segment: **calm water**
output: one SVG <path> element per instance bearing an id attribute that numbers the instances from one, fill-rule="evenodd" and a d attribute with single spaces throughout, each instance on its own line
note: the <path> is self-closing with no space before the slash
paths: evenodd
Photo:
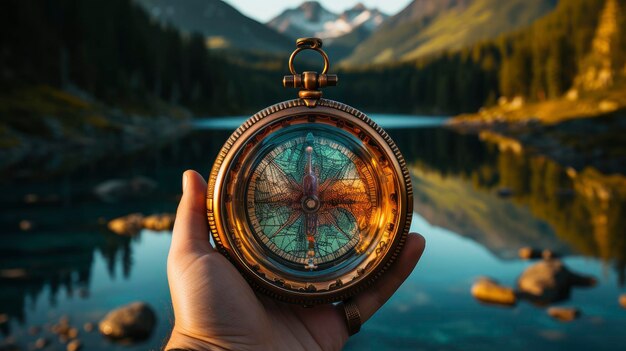
<path id="1" fill-rule="evenodd" d="M 410 116 L 373 116 L 392 134 L 411 166 L 415 191 L 415 212 L 411 229 L 427 237 L 427 249 L 419 266 L 394 297 L 349 342 L 346 350 L 407 350 L 562 349 L 566 350 L 619 349 L 625 344 L 626 311 L 617 304 L 618 295 L 626 291 L 623 286 L 626 251 L 624 198 L 612 198 L 608 205 L 587 189 L 609 189 L 599 180 L 581 176 L 572 180 L 573 173 L 545 158 L 499 145 L 487 144 L 475 136 L 459 134 L 441 127 L 442 119 L 420 119 Z M 73 325 L 100 319 L 110 309 L 135 300 L 148 301 L 158 312 L 158 327 L 148 341 L 134 346 L 114 345 L 96 333 L 80 333 L 87 350 L 111 349 L 130 350 L 159 349 L 170 327 L 171 313 L 165 269 L 170 234 L 144 231 L 132 239 L 109 234 L 100 223 L 104 220 L 134 212 L 153 213 L 175 211 L 182 171 L 191 168 L 208 175 L 213 159 L 232 129 L 241 123 L 241 118 L 198 121 L 194 132 L 179 141 L 129 156 L 101 160 L 54 178 L 0 183 L 0 312 L 9 315 L 9 322 L 0 325 L 4 340 L 15 340 L 26 349 L 37 337 L 28 335 L 28 327 L 56 322 L 61 315 L 69 315 Z M 513 286 L 518 276 L 530 263 L 516 259 L 517 248 L 528 245 L 557 250 L 571 269 L 598 277 L 598 287 L 574 290 L 570 299 L 559 304 L 579 307 L 584 315 L 572 323 L 560 323 L 549 318 L 543 308 L 522 302 L 513 308 L 486 306 L 474 301 L 469 292 L 473 280 L 480 275 L 488 275 Z M 142 196 L 131 196 L 114 203 L 101 202 L 92 193 L 93 187 L 106 179 L 148 176 L 158 187 Z M 20 229 L 26 221 L 33 227 L 26 232 Z"/>

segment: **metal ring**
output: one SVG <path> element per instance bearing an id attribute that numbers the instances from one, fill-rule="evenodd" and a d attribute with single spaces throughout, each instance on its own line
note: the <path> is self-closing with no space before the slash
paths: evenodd
<path id="1" fill-rule="evenodd" d="M 320 38 L 310 37 L 305 37 L 303 38 L 298 38 L 296 41 L 296 46 L 299 47 L 303 47 L 320 48 L 323 46 L 323 42 Z"/>
<path id="2" fill-rule="evenodd" d="M 313 50 L 319 53 L 323 57 L 324 61 L 324 66 L 323 70 L 320 74 L 326 74 L 328 70 L 330 65 L 329 63 L 329 59 L 327 55 L 320 47 L 316 46 L 310 46 L 301 46 L 295 49 L 291 55 L 289 59 L 289 69 L 292 75 L 297 75 L 294 67 L 293 62 L 295 58 L 298 53 L 304 50 Z"/>
<path id="3" fill-rule="evenodd" d="M 343 309 L 349 336 L 351 336 L 359 332 L 362 324 L 360 312 L 356 303 L 351 299 L 343 301 L 342 305 Z"/>

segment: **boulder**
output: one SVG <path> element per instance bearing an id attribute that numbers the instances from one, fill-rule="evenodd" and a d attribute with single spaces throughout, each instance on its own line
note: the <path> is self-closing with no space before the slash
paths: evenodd
<path id="1" fill-rule="evenodd" d="M 499 285 L 497 281 L 485 277 L 481 277 L 472 285 L 471 292 L 476 299 L 482 302 L 511 306 L 516 304 L 516 295 L 512 288 Z"/>
<path id="2" fill-rule="evenodd" d="M 78 337 L 78 333 L 79 333 L 77 328 L 73 327 L 68 329 L 67 335 L 69 339 L 76 339 Z"/>
<path id="3" fill-rule="evenodd" d="M 617 102 L 609 100 L 604 100 L 599 103 L 598 107 L 600 111 L 605 112 L 612 112 L 618 109 L 619 108 L 619 104 Z"/>
<path id="4" fill-rule="evenodd" d="M 525 296 L 539 303 L 548 303 L 562 300 L 568 297 L 572 286 L 593 286 L 596 282 L 595 278 L 584 276 L 572 272 L 559 260 L 553 259 L 551 260 L 544 260 L 528 267 L 518 279 L 518 289 Z"/>
<path id="5" fill-rule="evenodd" d="M 140 213 L 135 213 L 122 217 L 116 218 L 108 222 L 107 226 L 109 230 L 117 234 L 122 235 L 130 235 L 128 236 L 136 235 L 142 229 L 144 217 Z"/>
<path id="6" fill-rule="evenodd" d="M 567 322 L 574 320 L 580 316 L 580 310 L 570 307 L 550 307 L 547 311 L 548 315 L 555 319 L 560 321 Z"/>
<path id="7" fill-rule="evenodd" d="M 70 328 L 69 325 L 61 322 L 53 325 L 52 326 L 51 330 L 54 334 L 67 336 L 68 333 Z"/>
<path id="8" fill-rule="evenodd" d="M 135 302 L 130 304 L 123 306 L 109 312 L 99 324 L 99 329 L 102 334 L 112 339 L 138 340 L 142 340 L 148 337 L 152 333 L 156 320 L 155 312 L 150 306 L 143 302 Z"/>
<path id="9" fill-rule="evenodd" d="M 143 228 L 155 231 L 165 231 L 172 230 L 173 228 L 175 216 L 172 214 L 163 213 L 165 214 L 156 214 L 148 216 L 143 219 L 142 224 Z"/>
<path id="10" fill-rule="evenodd" d="M 41 349 L 45 348 L 49 345 L 49 341 L 47 338 L 41 337 L 36 340 L 34 345 L 35 349 Z"/>
<path id="11" fill-rule="evenodd" d="M 67 344 L 66 350 L 67 348 L 67 351 L 77 351 L 81 349 L 82 348 L 82 344 L 80 340 L 76 339 L 71 341 Z"/>
<path id="12" fill-rule="evenodd" d="M 541 254 L 542 258 L 546 260 L 555 259 L 555 258 L 559 258 L 560 256 L 559 254 L 549 249 L 544 249 Z"/>
<path id="13" fill-rule="evenodd" d="M 90 322 L 88 322 L 83 325 L 83 330 L 86 332 L 92 332 L 94 329 L 94 324 Z"/>
<path id="14" fill-rule="evenodd" d="M 541 257 L 541 252 L 537 249 L 530 247 L 523 247 L 518 250 L 518 254 L 519 258 L 527 260 L 531 259 L 535 259 Z"/>
<path id="15" fill-rule="evenodd" d="M 621 294 L 623 295 L 620 295 L 618 300 L 620 305 L 624 308 L 626 308 L 626 294 Z"/>

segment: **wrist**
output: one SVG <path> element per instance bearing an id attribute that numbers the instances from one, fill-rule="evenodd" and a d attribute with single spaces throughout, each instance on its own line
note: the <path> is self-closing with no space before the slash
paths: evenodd
<path id="1" fill-rule="evenodd" d="M 222 351 L 227 350 L 208 341 L 193 337 L 181 332 L 174 328 L 166 345 L 163 351 Z"/>

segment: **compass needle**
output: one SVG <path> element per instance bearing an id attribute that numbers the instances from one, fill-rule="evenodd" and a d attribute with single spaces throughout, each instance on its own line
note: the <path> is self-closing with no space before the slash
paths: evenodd
<path id="1" fill-rule="evenodd" d="M 306 159 L 304 173 L 302 181 L 303 194 L 302 203 L 302 209 L 305 213 L 306 225 L 306 234 L 308 245 L 307 256 L 305 268 L 311 270 L 316 269 L 315 260 L 315 253 L 318 219 L 317 212 L 320 206 L 320 202 L 318 194 L 317 178 L 313 170 L 313 163 L 312 159 L 313 149 L 311 145 L 314 139 L 310 132 L 306 138 L 305 149 Z"/>

